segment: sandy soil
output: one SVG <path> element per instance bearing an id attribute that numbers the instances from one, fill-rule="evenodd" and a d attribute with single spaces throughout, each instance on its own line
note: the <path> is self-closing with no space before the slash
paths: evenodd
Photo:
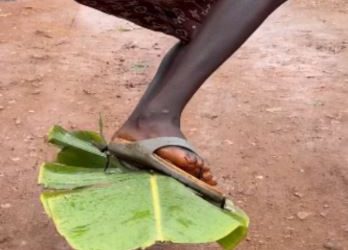
<path id="1" fill-rule="evenodd" d="M 187 135 L 210 163 L 219 180 L 221 187 L 251 216 L 252 224 L 249 237 L 238 249 L 243 250 L 314 250 L 323 249 L 348 250 L 348 28 L 348 4 L 346 0 L 294 1 L 288 3 L 270 18 L 233 58 L 214 74 L 194 98 L 184 116 L 184 128 Z M 0 5 L 0 217 L 0 250 L 61 250 L 69 248 L 45 215 L 39 201 L 40 189 L 37 185 L 38 164 L 51 158 L 50 151 L 43 137 L 53 124 L 60 124 L 68 128 L 97 129 L 98 112 L 103 112 L 109 136 L 125 119 L 146 87 L 165 52 L 176 41 L 172 38 L 146 30 L 78 5 L 69 0 L 55 0 L 45 1 L 33 0 L 19 1 L 1 0 Z M 203 246 L 158 246 L 153 249 L 219 249 L 216 245 Z"/>

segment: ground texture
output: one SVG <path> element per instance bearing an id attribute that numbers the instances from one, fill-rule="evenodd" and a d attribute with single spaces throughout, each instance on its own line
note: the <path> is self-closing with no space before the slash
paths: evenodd
<path id="1" fill-rule="evenodd" d="M 183 123 L 185 133 L 209 162 L 222 188 L 250 215 L 252 223 L 249 237 L 238 249 L 243 250 L 312 250 L 325 249 L 348 250 L 348 3 L 344 0 L 301 1 L 292 0 L 278 10 L 224 66 L 213 75 L 194 98 L 184 115 Z M 37 185 L 38 164 L 53 157 L 44 137 L 51 125 L 60 124 L 68 128 L 97 129 L 98 113 L 103 112 L 108 136 L 125 120 L 146 87 L 164 54 L 176 42 L 173 38 L 147 31 L 131 24 L 78 5 L 71 0 L 40 0 L 10 1 L 1 0 L 0 5 L 0 217 L 0 250 L 57 250 L 70 249 L 56 231 L 39 203 L 40 189 Z M 215 245 L 203 246 L 157 246 L 152 249 L 220 249 Z"/>

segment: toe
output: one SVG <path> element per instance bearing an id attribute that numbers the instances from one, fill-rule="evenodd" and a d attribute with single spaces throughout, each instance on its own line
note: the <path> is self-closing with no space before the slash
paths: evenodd
<path id="1" fill-rule="evenodd" d="M 206 171 L 208 172 L 204 172 L 202 176 L 202 180 L 207 181 L 211 181 L 213 178 L 212 173 L 209 171 L 210 172 Z"/>
<path id="2" fill-rule="evenodd" d="M 216 186 L 217 184 L 217 183 L 212 174 L 210 170 L 206 168 L 205 168 L 204 172 L 202 176 L 201 180 L 212 186 Z"/>
<path id="3" fill-rule="evenodd" d="M 157 150 L 156 153 L 157 154 L 164 159 L 168 160 L 168 161 L 192 175 L 200 179 L 210 185 L 214 186 L 217 184 L 213 177 L 211 172 L 209 168 L 205 167 L 205 163 L 204 163 L 203 159 L 194 153 L 177 147 L 172 147 L 170 146 Z"/>
<path id="4" fill-rule="evenodd" d="M 196 165 L 198 166 L 196 167 L 199 167 L 203 169 L 204 165 L 204 162 L 202 158 L 200 157 L 198 157 Z"/>
<path id="5" fill-rule="evenodd" d="M 206 181 L 206 183 L 212 186 L 217 186 L 217 181 L 213 179 L 214 180 L 208 181 Z"/>
<path id="6" fill-rule="evenodd" d="M 185 158 L 186 162 L 185 163 L 189 165 L 194 166 L 197 164 L 197 156 L 194 154 L 187 151 L 185 153 Z"/>
<path id="7" fill-rule="evenodd" d="M 155 152 L 159 155 L 159 156 L 169 161 L 180 168 L 185 165 L 186 161 L 185 159 L 186 155 L 186 152 L 179 149 L 180 148 L 172 147 L 164 147 L 166 148 L 162 148 Z"/>

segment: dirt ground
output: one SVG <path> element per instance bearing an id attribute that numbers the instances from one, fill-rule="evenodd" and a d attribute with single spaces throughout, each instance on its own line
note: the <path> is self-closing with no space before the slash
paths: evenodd
<path id="1" fill-rule="evenodd" d="M 348 5 L 347 0 L 293 1 L 288 2 L 267 21 L 240 50 L 213 75 L 194 98 L 184 115 L 184 131 L 212 166 L 221 186 L 250 216 L 252 222 L 249 237 L 238 249 L 243 250 L 348 250 Z M 99 111 L 104 114 L 108 137 L 123 122 L 138 100 L 154 73 L 162 57 L 175 40 L 164 35 L 148 31 L 131 24 L 78 5 L 70 0 L 28 0 L 22 1 L 0 0 L 0 215 L 0 250 L 57 250 L 70 249 L 57 233 L 41 207 L 39 200 L 40 187 L 36 184 L 39 163 L 51 159 L 50 150 L 43 138 L 52 124 L 59 124 L 72 129 L 96 129 Z M 219 249 L 217 245 L 201 246 L 158 246 L 153 249 Z"/>

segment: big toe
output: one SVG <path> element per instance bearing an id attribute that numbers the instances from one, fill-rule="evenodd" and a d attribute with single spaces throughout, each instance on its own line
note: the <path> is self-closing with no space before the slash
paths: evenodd
<path id="1" fill-rule="evenodd" d="M 204 166 L 205 164 L 202 158 L 192 152 L 185 150 L 181 148 L 169 146 L 158 150 L 156 152 L 160 157 L 167 160 L 185 171 L 194 176 L 206 182 L 211 185 L 216 185 L 216 184 L 212 177 L 210 170 Z"/>
<path id="2" fill-rule="evenodd" d="M 183 149 L 176 147 L 169 146 L 164 148 L 160 149 L 156 152 L 159 156 L 169 161 L 180 168 L 186 171 L 191 172 L 193 173 L 196 169 L 202 167 L 203 161 L 198 156 L 193 153 Z"/>

